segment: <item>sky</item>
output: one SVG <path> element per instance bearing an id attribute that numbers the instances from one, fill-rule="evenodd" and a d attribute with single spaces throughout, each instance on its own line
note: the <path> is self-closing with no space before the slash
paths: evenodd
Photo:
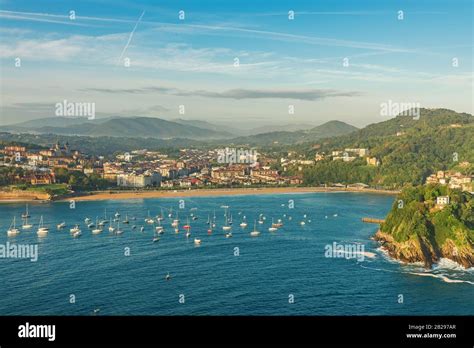
<path id="1" fill-rule="evenodd" d="M 176 118 L 201 120 L 243 128 L 291 124 L 319 124 L 336 119 L 359 127 L 391 118 L 380 111 L 383 103 L 414 103 L 427 108 L 446 108 L 473 114 L 473 2 L 469 0 L 394 0 L 282 1 L 245 0 L 241 1 L 125 0 L 63 0 L 0 0 L 0 125 L 55 116 L 55 104 L 65 101 L 94 103 L 97 117 L 124 116 L 148 116 L 171 120 Z M 291 10 L 295 18 L 288 18 Z"/>

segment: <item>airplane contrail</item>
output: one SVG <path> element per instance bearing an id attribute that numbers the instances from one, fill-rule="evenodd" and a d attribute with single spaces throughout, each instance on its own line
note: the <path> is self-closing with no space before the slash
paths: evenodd
<path id="1" fill-rule="evenodd" d="M 129 36 L 128 40 L 125 46 L 122 51 L 120 56 L 118 60 L 118 64 L 116 65 L 119 65 L 124 55 L 130 44 L 134 34 L 139 24 L 145 13 L 145 11 L 142 12 L 142 13 L 135 24 L 135 25 Z"/>

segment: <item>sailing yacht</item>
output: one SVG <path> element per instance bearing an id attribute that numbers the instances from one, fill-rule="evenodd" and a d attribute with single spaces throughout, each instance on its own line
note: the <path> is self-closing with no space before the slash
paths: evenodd
<path id="1" fill-rule="evenodd" d="M 189 218 L 187 218 L 187 224 L 183 226 L 183 228 L 188 230 L 192 227 L 189 225 Z"/>
<path id="2" fill-rule="evenodd" d="M 182 227 L 186 230 L 186 238 L 189 238 L 191 236 L 191 232 L 190 231 L 191 227 L 189 223 L 189 218 L 187 218 L 187 224 Z"/>
<path id="3" fill-rule="evenodd" d="M 121 221 L 125 224 L 128 224 L 129 222 L 127 213 L 125 219 L 126 220 Z"/>
<path id="4" fill-rule="evenodd" d="M 254 229 L 251 233 L 250 231 L 250 236 L 255 237 L 260 235 L 260 233 L 256 228 L 256 224 L 257 224 L 255 220 Z"/>
<path id="5" fill-rule="evenodd" d="M 161 220 L 158 219 L 158 226 L 155 227 L 155 231 L 159 234 L 163 234 L 164 233 L 164 229 L 162 225 L 161 227 Z"/>
<path id="6" fill-rule="evenodd" d="M 24 213 L 20 216 L 24 219 L 29 218 L 30 216 L 28 209 L 28 204 L 26 204 L 26 206 L 25 213 Z"/>
<path id="7" fill-rule="evenodd" d="M 273 232 L 277 231 L 278 228 L 275 226 L 273 218 L 272 219 L 272 226 L 269 228 L 268 229 L 269 232 Z"/>
<path id="8" fill-rule="evenodd" d="M 227 216 L 227 209 L 224 215 L 225 217 L 225 225 L 222 227 L 223 231 L 230 231 L 232 227 L 230 225 L 229 227 L 229 222 Z"/>
<path id="9" fill-rule="evenodd" d="M 47 234 L 48 234 L 49 230 L 48 228 L 43 226 L 43 216 L 41 216 L 37 233 L 39 236 L 43 236 Z"/>
<path id="10" fill-rule="evenodd" d="M 113 226 L 112 222 L 112 218 L 110 218 L 110 222 L 109 229 L 108 227 L 109 232 L 115 232 L 115 228 Z"/>
<path id="11" fill-rule="evenodd" d="M 115 234 L 117 235 L 121 235 L 123 232 L 123 230 L 121 230 L 119 225 L 120 223 L 121 222 L 117 222 L 117 229 L 115 230 Z"/>
<path id="12" fill-rule="evenodd" d="M 161 208 L 160 215 L 156 217 L 157 221 L 163 221 L 164 219 L 163 208 Z"/>
<path id="13" fill-rule="evenodd" d="M 28 222 L 28 217 L 25 217 L 24 220 L 24 222 L 22 226 L 22 229 L 29 229 L 33 227 L 33 225 L 29 223 Z"/>
<path id="14" fill-rule="evenodd" d="M 153 224 L 154 222 L 153 218 L 150 217 L 150 211 L 148 211 L 148 216 L 149 217 L 145 218 L 145 222 L 149 224 Z"/>
<path id="15" fill-rule="evenodd" d="M 246 217 L 244 215 L 241 224 L 240 222 L 240 227 L 244 228 L 247 227 Z"/>
<path id="16" fill-rule="evenodd" d="M 273 221 L 273 217 L 272 219 L 272 227 L 274 227 L 278 228 L 283 226 L 282 220 L 280 219 L 277 220 L 277 223 L 274 223 Z"/>
<path id="17" fill-rule="evenodd" d="M 96 226 L 98 226 L 94 229 L 92 229 L 92 234 L 98 234 L 102 232 L 103 231 L 101 227 L 99 227 L 98 222 L 98 218 L 96 218 Z"/>
<path id="18" fill-rule="evenodd" d="M 103 219 L 98 222 L 98 226 L 102 227 L 106 224 L 108 223 L 107 216 L 107 211 L 105 208 L 104 213 L 104 219 Z"/>
<path id="19" fill-rule="evenodd" d="M 9 229 L 7 231 L 7 235 L 8 237 L 12 237 L 18 235 L 20 232 L 20 230 L 16 228 L 16 218 L 15 215 Z"/>
<path id="20" fill-rule="evenodd" d="M 70 229 L 70 233 L 74 234 L 73 235 L 77 233 L 77 232 L 81 232 L 79 225 L 76 224 L 73 228 Z"/>

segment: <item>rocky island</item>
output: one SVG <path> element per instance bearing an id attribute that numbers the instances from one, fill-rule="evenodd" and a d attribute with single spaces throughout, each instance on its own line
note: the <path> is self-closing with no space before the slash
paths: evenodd
<path id="1" fill-rule="evenodd" d="M 390 212 L 374 237 L 388 253 L 392 257 L 403 262 L 410 263 L 421 262 L 428 269 L 442 258 L 446 258 L 456 262 L 466 268 L 474 267 L 474 200 L 471 193 L 458 190 L 451 190 L 445 186 L 435 185 L 422 186 L 405 188 L 399 195 L 394 203 Z"/>

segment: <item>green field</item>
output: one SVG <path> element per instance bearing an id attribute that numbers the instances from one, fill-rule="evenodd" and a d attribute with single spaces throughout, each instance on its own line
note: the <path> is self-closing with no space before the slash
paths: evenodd
<path id="1" fill-rule="evenodd" d="M 66 184 L 58 184 L 38 185 L 34 185 L 36 186 L 23 184 L 21 185 L 15 185 L 9 186 L 13 189 L 20 190 L 37 192 L 42 193 L 48 193 L 54 196 L 61 195 L 68 193 L 69 191 Z"/>

